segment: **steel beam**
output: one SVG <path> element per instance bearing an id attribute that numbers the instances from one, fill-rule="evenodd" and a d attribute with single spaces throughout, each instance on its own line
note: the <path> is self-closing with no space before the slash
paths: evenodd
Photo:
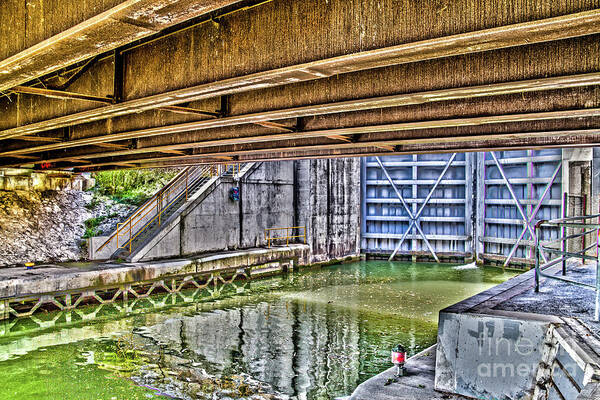
<path id="1" fill-rule="evenodd" d="M 119 102 L 123 95 L 123 81 L 122 70 L 123 66 L 116 62 L 115 69 L 114 88 L 113 90 L 115 94 L 111 97 L 103 97 L 77 93 L 54 89 L 43 88 L 28 86 L 17 86 L 10 91 L 17 93 L 23 93 L 33 95 L 37 95 L 45 97 L 66 100 L 78 100 L 109 104 Z M 220 114 L 217 112 L 212 112 L 188 107 L 178 106 L 166 106 L 158 109 L 175 113 L 208 116 L 216 119 Z M 107 142 L 107 140 L 98 140 L 95 144 Z M 102 139 L 102 137 L 97 138 Z"/>
<path id="2" fill-rule="evenodd" d="M 411 134 L 397 135 L 393 141 L 376 143 L 375 145 L 390 146 L 413 143 L 426 143 L 439 141 L 440 137 L 418 137 L 414 131 L 430 129 L 482 126 L 497 124 L 546 120 L 567 119 L 600 116 L 600 109 L 585 109 L 581 110 L 490 116 L 482 117 L 412 122 L 370 126 L 365 126 L 298 132 L 294 132 L 198 141 L 110 152 L 75 154 L 80 158 L 94 158 L 156 152 L 164 150 L 177 150 L 230 145 L 260 143 L 338 136 L 347 136 L 367 134 L 413 131 Z M 23 150 L 12 150 L 0 153 L 0 157 L 9 157 L 13 155 L 28 154 L 32 152 Z M 474 136 L 452 138 L 453 141 L 472 140 Z M 51 162 L 60 161 L 62 158 L 50 158 L 44 161 Z M 513 134 L 500 134 L 493 137 L 501 136 L 511 138 Z M 58 144 L 38 146 L 36 148 L 47 148 Z M 150 137 L 152 129 L 144 130 Z M 349 143 L 360 147 L 360 142 Z M 578 133 L 585 134 L 585 131 L 574 131 Z M 537 135 L 540 133 L 529 133 L 529 135 Z M 213 120 L 205 120 L 207 124 Z M 522 136 L 526 134 L 514 134 Z M 384 150 L 390 151 L 389 147 Z"/>
<path id="3" fill-rule="evenodd" d="M 99 167 L 113 165 L 115 161 L 142 163 L 144 167 L 159 166 L 159 162 L 172 160 L 174 164 L 197 163 L 211 161 L 220 156 L 238 157 L 240 161 L 259 161 L 326 157 L 331 158 L 344 155 L 348 157 L 355 156 L 373 156 L 391 153 L 386 150 L 382 150 L 380 146 L 394 146 L 394 154 L 448 153 L 449 150 L 455 152 L 508 150 L 542 148 L 596 146 L 600 144 L 600 130 L 582 130 L 578 131 L 538 132 L 533 135 L 529 133 L 518 133 L 491 135 L 487 134 L 457 137 L 377 141 L 369 141 L 354 143 L 317 144 L 304 146 L 288 144 L 283 147 L 265 148 L 246 147 L 241 149 L 215 150 L 172 158 L 161 158 L 151 153 L 142 156 L 133 154 L 127 158 L 127 154 L 109 162 L 101 153 L 92 158 L 98 159 L 91 165 Z M 25 165 L 30 165 L 30 163 L 7 161 L 2 167 Z M 66 161 L 69 157 L 63 157 L 52 160 L 54 162 Z M 60 168 L 79 167 L 76 165 L 61 165 Z M 47 159 L 40 162 L 49 162 Z M 72 158 L 81 156 L 73 155 Z"/>
<path id="4" fill-rule="evenodd" d="M 82 66 L 75 70 L 69 78 L 58 86 L 53 87 L 52 89 L 64 91 L 76 81 L 95 64 L 98 60 L 100 56 L 95 56 L 85 62 Z"/>
<path id="5" fill-rule="evenodd" d="M 79 100 L 88 101 L 98 103 L 104 103 L 108 104 L 112 103 L 112 99 L 105 97 L 95 96 L 52 89 L 34 87 L 24 86 L 18 86 L 10 90 L 16 93 L 22 93 L 42 96 L 50 98 L 60 99 L 64 99 Z"/>
<path id="6" fill-rule="evenodd" d="M 0 153 L 0 157 L 12 154 L 22 154 L 61 149 L 135 138 L 180 133 L 215 128 L 237 126 L 245 124 L 263 124 L 267 121 L 349 112 L 431 103 L 442 101 L 467 99 L 519 93 L 554 90 L 595 85 L 600 85 L 600 73 L 589 73 L 591 74 L 574 75 L 523 81 L 509 82 L 487 85 L 447 89 L 387 96 L 368 99 L 359 99 L 342 102 L 314 105 L 235 116 L 166 126 L 78 139 L 54 145 L 38 146 Z M 162 108 L 175 112 L 182 107 L 172 106 Z M 214 114 L 202 111 L 200 113 L 218 117 L 218 113 Z M 8 132 L 0 131 L 0 137 Z M 62 91 L 55 95 L 60 96 Z"/>
<path id="7" fill-rule="evenodd" d="M 321 158 L 330 159 L 354 157 L 370 157 L 390 155 L 386 152 L 382 152 L 378 147 L 372 146 L 359 149 L 354 148 L 325 151 L 318 151 L 306 149 L 295 150 L 294 148 L 285 148 L 280 151 L 272 151 L 267 155 L 263 156 L 255 155 L 250 152 L 234 156 L 237 162 L 251 162 L 274 161 L 297 160 Z M 141 160 L 119 160 L 100 162 L 88 165 L 75 166 L 71 165 L 55 166 L 52 168 L 82 171 L 92 171 L 109 169 L 119 163 L 136 163 L 137 168 L 158 168 L 188 166 L 203 164 L 226 163 L 215 157 L 196 155 L 182 157 L 154 157 Z M 512 150 L 564 148 L 564 144 L 560 142 L 535 144 L 531 143 L 508 145 L 502 140 L 497 143 L 486 142 L 479 147 L 459 148 L 453 148 L 453 151 L 463 152 L 482 151 L 507 151 Z M 449 149 L 439 148 L 431 148 L 413 147 L 398 151 L 392 155 L 423 154 L 447 154 Z M 600 135 L 597 141 L 590 145 L 596 146 L 600 145 Z M 579 147 L 584 146 L 579 144 L 569 147 Z"/>
<path id="8" fill-rule="evenodd" d="M 600 33 L 600 9 L 557 17 L 431 39 L 331 58 L 222 80 L 146 97 L 18 127 L 0 132 L 0 139 L 4 139 L 72 125 L 96 121 L 182 103 L 217 97 L 230 94 L 320 79 L 337 75 L 389 66 L 520 46 L 565 39 Z"/>

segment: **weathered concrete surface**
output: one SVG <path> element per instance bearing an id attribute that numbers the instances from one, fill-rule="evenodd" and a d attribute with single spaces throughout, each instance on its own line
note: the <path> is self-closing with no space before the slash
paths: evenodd
<path id="1" fill-rule="evenodd" d="M 433 389 L 435 373 L 436 345 L 435 345 L 408 359 L 406 366 L 407 371 L 405 376 L 397 378 L 395 375 L 395 367 L 391 368 L 359 385 L 348 400 L 413 400 L 417 399 L 421 400 L 438 399 L 466 399 L 466 397 L 438 392 Z"/>
<path id="2" fill-rule="evenodd" d="M 86 190 L 94 186 L 94 180 L 78 174 L 72 174 L 61 171 L 51 172 L 53 171 L 42 172 L 25 169 L 0 169 L 0 191 L 34 191 L 45 191 L 50 190 L 54 191 L 63 190 Z"/>
<path id="3" fill-rule="evenodd" d="M 311 251 L 311 262 L 325 262 L 331 259 L 344 257 L 350 255 L 359 255 L 360 248 L 360 158 L 347 158 L 334 160 L 308 160 L 296 161 L 297 187 L 297 225 L 307 225 L 308 241 Z"/>
<path id="4" fill-rule="evenodd" d="M 33 270 L 28 270 L 24 268 L 12 268 L 0 270 L 0 298 L 18 298 L 30 295 L 67 291 L 74 291 L 89 288 L 115 287 L 124 284 L 155 280 L 172 276 L 262 265 L 281 260 L 297 260 L 299 265 L 303 265 L 308 256 L 308 247 L 304 245 L 289 245 L 291 246 L 268 249 L 256 249 L 238 252 L 232 252 L 209 255 L 204 257 L 173 260 L 162 262 L 121 264 L 109 263 L 92 263 L 81 266 L 57 265 L 48 265 L 37 267 Z"/>
<path id="5" fill-rule="evenodd" d="M 295 225 L 294 192 L 295 188 L 294 175 L 294 162 L 281 162 L 275 163 L 264 163 L 244 180 L 241 193 L 240 212 L 242 216 L 240 231 L 240 244 L 242 248 L 266 245 L 264 230 L 273 227 L 290 227 Z M 305 225 L 307 221 L 298 221 L 299 225 Z M 281 237 L 281 232 L 276 233 Z"/>
<path id="6" fill-rule="evenodd" d="M 600 335 L 600 323 L 594 321 L 595 293 L 594 289 L 587 289 L 550 279 L 541 278 L 540 293 L 535 293 L 533 287 L 529 287 L 520 294 L 498 304 L 494 309 L 499 310 L 555 315 L 563 317 L 572 317 L 580 320 L 596 333 Z M 587 264 L 583 266 L 579 264 L 571 264 L 567 270 L 567 278 L 594 285 L 596 274 L 594 264 Z M 558 275 L 559 271 L 555 269 L 554 273 Z"/>
<path id="7" fill-rule="evenodd" d="M 438 335 L 438 348 L 435 385 L 436 390 L 453 393 L 458 393 L 473 398 L 489 398 L 524 399 L 532 395 L 533 385 L 544 348 L 544 341 L 548 327 L 552 320 L 530 320 L 525 316 L 521 319 L 508 316 L 496 316 L 477 314 L 456 314 L 440 312 Z"/>
<path id="8" fill-rule="evenodd" d="M 30 2 L 4 2 L 0 6 L 0 15 L 4 21 L 11 20 L 12 24 L 3 24 L 0 28 L 0 63 L 0 90 L 5 90 L 27 81 L 156 33 L 166 28 L 234 3 L 240 0 L 147 0 L 61 1 L 34 0 Z"/>
<path id="9" fill-rule="evenodd" d="M 575 399 L 583 389 L 592 390 L 586 386 L 597 384 L 594 376 L 600 371 L 600 343 L 589 328 L 595 326 L 584 319 L 593 312 L 593 303 L 588 296 L 582 296 L 583 289 L 570 285 L 543 280 L 541 293 L 532 292 L 534 271 L 530 271 L 500 285 L 441 311 L 438 334 L 435 389 L 477 398 L 526 399 L 547 394 L 550 398 Z M 586 274 L 577 270 L 587 270 L 587 276 L 595 274 L 595 264 L 584 267 L 570 266 L 568 277 L 586 281 Z M 550 268 L 549 273 L 559 273 L 560 265 Z M 572 316 L 582 317 L 588 327 Z M 541 385 L 533 384 L 540 381 L 547 382 Z"/>
<path id="10" fill-rule="evenodd" d="M 173 257 L 182 257 L 212 251 L 219 251 L 267 246 L 264 234 L 265 229 L 298 226 L 306 226 L 307 237 L 310 250 L 310 263 L 326 262 L 331 260 L 358 256 L 360 235 L 360 161 L 356 159 L 338 159 L 336 160 L 270 162 L 262 163 L 239 182 L 225 180 L 204 196 L 192 202 L 178 215 L 173 216 L 158 235 L 135 253 L 132 260 L 137 261 Z M 240 187 L 240 202 L 235 202 L 228 198 L 232 187 Z M 284 244 L 284 240 L 273 242 L 274 246 Z M 273 235 L 281 236 L 283 232 L 277 232 Z"/>

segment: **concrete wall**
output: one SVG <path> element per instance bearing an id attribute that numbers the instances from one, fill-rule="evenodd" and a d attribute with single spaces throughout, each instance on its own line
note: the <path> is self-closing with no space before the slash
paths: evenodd
<path id="1" fill-rule="evenodd" d="M 7 191 L 30 191 L 34 190 L 39 191 L 55 190 L 53 191 L 70 190 L 86 190 L 94 186 L 94 180 L 81 175 L 55 171 L 39 172 L 35 172 L 29 169 L 19 169 L 7 168 L 5 169 L 0 169 L 0 190 Z"/>
<path id="2" fill-rule="evenodd" d="M 360 250 L 360 158 L 348 158 L 346 159 L 320 160 L 309 160 L 295 161 L 296 165 L 297 193 L 296 191 L 297 225 L 307 225 L 308 243 L 310 247 L 312 256 L 312 262 L 325 262 L 333 258 L 340 258 L 350 255 L 358 254 Z"/>
<path id="3" fill-rule="evenodd" d="M 550 321 L 541 319 L 513 318 L 501 315 L 463 314 L 440 312 L 435 388 L 440 391 L 459 394 L 474 398 L 519 400 L 531 397 L 541 355 L 544 349 L 544 342 Z"/>
<path id="4" fill-rule="evenodd" d="M 307 238 L 311 251 L 310 262 L 326 262 L 333 259 L 359 255 L 360 221 L 360 159 L 338 159 L 333 160 L 311 160 L 262 163 L 239 182 L 225 179 L 204 198 L 193 203 L 174 220 L 167 224 L 160 240 L 148 245 L 139 256 L 138 260 L 184 256 L 208 252 L 266 246 L 264 232 L 266 228 L 306 226 Z M 240 187 L 240 202 L 234 202 L 229 197 L 231 187 Z"/>

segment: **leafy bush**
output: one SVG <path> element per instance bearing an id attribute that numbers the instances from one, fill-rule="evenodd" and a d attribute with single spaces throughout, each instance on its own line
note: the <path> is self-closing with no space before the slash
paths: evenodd
<path id="1" fill-rule="evenodd" d="M 144 170 L 126 170 L 108 171 L 100 172 L 95 174 L 96 184 L 95 190 L 100 194 L 112 197 L 115 201 L 135 205 L 140 205 L 154 194 L 158 190 L 169 182 L 180 171 L 177 169 L 146 169 Z"/>
<path id="2" fill-rule="evenodd" d="M 106 219 L 106 216 L 101 216 L 93 218 L 92 218 L 85 221 L 85 225 L 86 229 L 83 238 L 85 239 L 93 237 L 98 235 L 99 233 L 97 229 L 100 224 Z"/>

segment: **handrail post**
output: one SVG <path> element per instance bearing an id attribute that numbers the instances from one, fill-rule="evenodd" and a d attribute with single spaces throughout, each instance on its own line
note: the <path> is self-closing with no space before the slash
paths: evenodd
<path id="1" fill-rule="evenodd" d="M 161 219 L 162 201 L 162 193 L 161 193 L 158 198 L 157 209 L 158 219 L 158 223 L 160 227 L 161 224 Z"/>
<path id="2" fill-rule="evenodd" d="M 131 255 L 132 251 L 132 220 L 133 219 L 129 218 L 129 231 L 130 235 L 129 244 L 129 252 Z"/>
<path id="3" fill-rule="evenodd" d="M 535 230 L 536 230 L 536 234 L 534 240 L 534 245 L 535 273 L 535 293 L 539 292 L 540 280 L 540 275 L 539 277 L 540 269 L 539 271 L 540 266 L 539 247 L 539 227 L 540 226 L 536 225 Z"/>
<path id="4" fill-rule="evenodd" d="M 597 250 L 596 264 L 596 289 L 595 310 L 595 321 L 600 323 L 600 257 Z M 598 244 L 600 241 L 600 228 L 597 233 L 596 242 L 597 240 L 597 248 L 598 250 Z"/>
<path id="5" fill-rule="evenodd" d="M 582 265 L 586 264 L 585 263 L 585 256 L 586 250 L 585 252 L 586 245 L 585 247 L 586 242 L 586 238 L 585 231 L 586 233 L 586 228 L 582 228 L 583 235 L 582 236 Z M 587 215 L 587 195 L 583 193 L 582 202 L 582 215 Z M 582 220 L 582 223 L 586 223 L 586 219 Z"/>
<path id="6" fill-rule="evenodd" d="M 186 170 L 186 190 L 185 188 L 186 192 L 186 203 L 188 200 L 188 190 L 189 174 L 189 170 Z"/>
<path id="7" fill-rule="evenodd" d="M 568 198 L 568 193 L 564 191 L 563 196 L 563 208 L 562 217 L 564 220 L 567 216 Z M 562 263 L 562 275 L 566 277 L 566 258 L 564 254 L 562 254 L 563 258 Z M 564 253 L 567 249 L 567 245 L 566 240 L 562 240 L 561 243 L 561 251 Z M 566 229 L 563 224 L 560 231 L 563 239 L 566 235 Z"/>
<path id="8" fill-rule="evenodd" d="M 305 225 L 304 228 L 304 244 L 307 244 L 307 230 Z"/>
<path id="9" fill-rule="evenodd" d="M 289 228 L 286 227 L 286 246 L 289 246 L 290 233 Z"/>

